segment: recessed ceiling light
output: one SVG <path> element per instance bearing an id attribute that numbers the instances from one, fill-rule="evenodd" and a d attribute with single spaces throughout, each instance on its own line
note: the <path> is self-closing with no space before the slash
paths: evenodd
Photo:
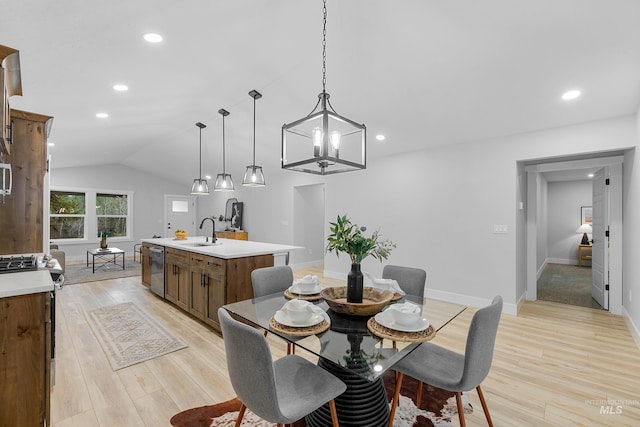
<path id="1" fill-rule="evenodd" d="M 49 142 L 46 144 L 50 147 L 56 146 L 55 145 L 55 143 L 53 142 Z"/>
<path id="2" fill-rule="evenodd" d="M 205 175 L 205 179 L 210 180 L 208 179 L 212 179 L 212 176 L 210 175 Z"/>
<path id="3" fill-rule="evenodd" d="M 164 39 L 163 38 L 160 34 L 154 33 L 145 33 L 143 37 L 147 42 L 154 43 L 158 43 L 162 41 Z"/>
<path id="4" fill-rule="evenodd" d="M 573 100 L 581 96 L 581 91 L 579 90 L 571 90 L 564 92 L 562 95 L 562 99 L 566 101 Z"/>
<path id="5" fill-rule="evenodd" d="M 385 135 L 379 134 L 377 135 L 376 136 L 376 140 L 380 141 L 384 141 L 386 139 Z"/>
<path id="6" fill-rule="evenodd" d="M 109 114 L 108 113 L 100 112 L 101 113 L 97 113 L 96 116 L 98 118 L 108 118 L 109 116 Z"/>
<path id="7" fill-rule="evenodd" d="M 593 173 L 589 173 L 588 176 L 589 178 L 593 178 L 594 176 L 594 174 Z"/>
<path id="8" fill-rule="evenodd" d="M 126 91 L 129 89 L 127 85 L 121 84 L 116 84 L 112 86 L 115 91 Z"/>

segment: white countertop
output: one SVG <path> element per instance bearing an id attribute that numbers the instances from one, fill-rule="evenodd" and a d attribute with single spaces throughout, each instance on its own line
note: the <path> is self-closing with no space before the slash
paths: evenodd
<path id="1" fill-rule="evenodd" d="M 179 240 L 172 238 L 143 239 L 142 242 L 183 250 L 224 259 L 229 259 L 246 257 L 269 254 L 286 253 L 298 249 L 304 249 L 303 247 L 297 246 L 248 241 L 222 238 L 218 238 L 216 244 L 209 246 L 198 246 L 198 244 L 205 242 L 205 236 L 198 236 L 194 237 L 189 237 L 185 240 Z"/>
<path id="2" fill-rule="evenodd" d="M 0 298 L 23 295 L 50 291 L 54 291 L 54 283 L 51 277 L 49 270 L 45 270 L 30 271 L 0 274 Z"/>

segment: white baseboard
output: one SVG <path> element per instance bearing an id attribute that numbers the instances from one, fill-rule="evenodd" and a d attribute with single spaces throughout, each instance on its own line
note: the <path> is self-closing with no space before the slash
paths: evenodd
<path id="1" fill-rule="evenodd" d="M 640 332 L 637 326 L 634 324 L 632 319 L 630 315 L 627 311 L 625 307 L 623 305 L 622 310 L 622 314 L 628 327 L 631 334 L 638 348 L 640 349 Z"/>
<path id="2" fill-rule="evenodd" d="M 320 260 L 316 260 L 290 264 L 291 268 L 294 270 L 306 268 L 319 267 L 323 266 L 325 260 L 321 259 Z"/>

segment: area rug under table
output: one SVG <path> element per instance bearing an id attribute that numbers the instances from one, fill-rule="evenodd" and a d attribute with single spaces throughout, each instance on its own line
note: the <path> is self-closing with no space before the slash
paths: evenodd
<path id="1" fill-rule="evenodd" d="M 421 409 L 417 408 L 415 404 L 417 381 L 405 376 L 401 390 L 401 400 L 394 419 L 393 427 L 438 427 L 451 426 L 451 417 L 457 417 L 457 409 L 454 394 L 425 384 L 423 390 Z M 233 427 L 241 404 L 239 400 L 237 398 L 217 404 L 190 409 L 174 415 L 171 419 L 171 424 L 175 427 Z M 273 427 L 273 423 L 268 423 L 260 419 L 247 409 L 241 427 Z M 387 372 L 384 377 L 385 387 L 390 401 L 394 391 L 395 381 L 393 372 Z M 467 397 L 463 395 L 463 399 L 465 414 L 474 412 L 471 405 L 465 401 Z M 304 420 L 298 420 L 293 427 L 306 427 Z"/>
<path id="2" fill-rule="evenodd" d="M 85 313 L 89 324 L 105 353 L 114 371 L 188 347 L 185 343 L 166 330 L 132 302 L 128 302 L 96 309 Z"/>

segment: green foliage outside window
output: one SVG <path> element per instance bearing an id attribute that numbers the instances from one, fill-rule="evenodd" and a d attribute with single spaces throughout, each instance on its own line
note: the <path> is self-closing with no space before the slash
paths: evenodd
<path id="1" fill-rule="evenodd" d="M 107 232 L 110 237 L 122 237 L 127 236 L 128 195 L 116 194 L 108 194 L 98 193 L 96 196 L 96 210 L 98 230 Z"/>
<path id="2" fill-rule="evenodd" d="M 65 239 L 84 238 L 85 206 L 85 193 L 57 191 L 51 191 L 50 196 L 50 239 Z"/>

